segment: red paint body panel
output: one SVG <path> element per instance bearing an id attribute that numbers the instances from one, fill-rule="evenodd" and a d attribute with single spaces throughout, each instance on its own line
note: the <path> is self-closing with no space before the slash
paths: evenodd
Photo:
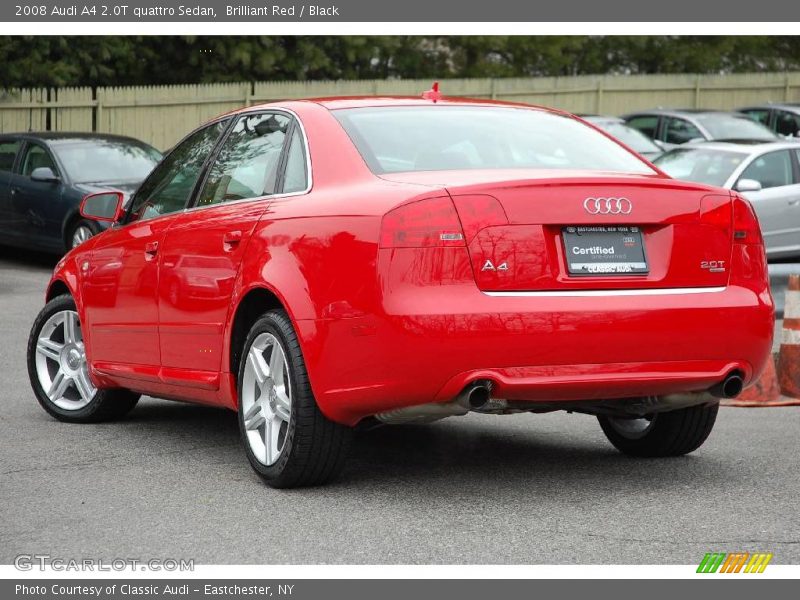
<path id="1" fill-rule="evenodd" d="M 434 401 L 450 401 L 474 379 L 492 379 L 496 397 L 523 401 L 598 400 L 706 389 L 737 369 L 750 381 L 762 371 L 770 352 L 774 318 L 762 245 L 734 243 L 729 192 L 671 180 L 656 171 L 648 176 L 550 170 L 445 171 L 375 176 L 330 111 L 351 107 L 426 104 L 430 101 L 381 98 L 286 102 L 274 105 L 293 111 L 304 124 L 314 182 L 308 194 L 216 205 L 113 228 L 77 248 L 58 264 L 54 277 L 74 294 L 84 328 L 93 379 L 100 386 L 123 386 L 151 395 L 236 408 L 236 374 L 230 371 L 233 320 L 241 301 L 253 290 L 270 290 L 287 310 L 298 333 L 315 396 L 324 414 L 347 425 L 382 411 Z M 578 277 L 568 275 L 560 231 L 565 225 L 635 225 L 641 228 L 651 271 L 645 275 Z M 380 247 L 383 217 L 401 205 L 435 198 L 438 207 L 451 205 L 464 234 L 463 242 L 431 247 Z M 581 208 L 584 197 L 601 195 L 630 198 L 635 210 L 626 216 L 590 216 Z M 485 260 L 509 262 L 505 273 L 481 271 Z M 700 269 L 701 260 L 726 261 L 724 273 Z M 159 250 L 152 256 L 146 250 L 157 241 Z"/>

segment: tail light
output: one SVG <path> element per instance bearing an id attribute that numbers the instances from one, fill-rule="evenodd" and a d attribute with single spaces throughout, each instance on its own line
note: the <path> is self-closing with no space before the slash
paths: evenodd
<path id="1" fill-rule="evenodd" d="M 438 197 L 408 203 L 395 208 L 383 217 L 380 241 L 381 248 L 408 248 L 465 246 L 464 233 L 454 205 L 449 197 Z"/>
<path id="2" fill-rule="evenodd" d="M 753 208 L 749 201 L 735 193 L 733 196 L 733 235 L 734 243 L 745 244 L 763 244 L 763 239 L 757 217 Z"/>

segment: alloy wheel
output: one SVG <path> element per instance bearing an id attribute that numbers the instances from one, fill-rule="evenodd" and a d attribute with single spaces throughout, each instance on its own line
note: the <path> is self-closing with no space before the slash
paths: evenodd
<path id="1" fill-rule="evenodd" d="M 608 422 L 617 433 L 626 438 L 631 440 L 643 438 L 653 427 L 656 421 L 657 415 L 653 414 L 640 418 L 623 418 L 609 417 Z"/>
<path id="2" fill-rule="evenodd" d="M 284 450 L 292 411 L 292 392 L 285 352 L 279 340 L 271 333 L 262 333 L 255 338 L 246 356 L 246 363 L 242 382 L 241 407 L 246 435 L 250 448 L 257 460 L 267 466 L 275 464 Z"/>
<path id="3" fill-rule="evenodd" d="M 89 239 L 93 236 L 93 232 L 88 227 L 84 225 L 80 225 L 74 230 L 72 238 L 72 243 L 71 248 L 75 248 L 83 243 Z"/>
<path id="4" fill-rule="evenodd" d="M 60 409 L 72 411 L 82 409 L 93 399 L 97 391 L 89 376 L 87 358 L 80 324 L 77 312 L 65 309 L 54 314 L 46 321 L 39 334 L 36 345 L 35 366 L 40 385 L 51 402 Z"/>

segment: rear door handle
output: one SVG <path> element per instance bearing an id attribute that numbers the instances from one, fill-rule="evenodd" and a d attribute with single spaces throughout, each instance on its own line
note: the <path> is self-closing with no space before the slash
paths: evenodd
<path id="1" fill-rule="evenodd" d="M 224 234 L 223 239 L 223 249 L 226 251 L 230 251 L 234 249 L 240 242 L 242 238 L 242 232 L 237 230 L 238 231 L 231 231 Z"/>
<path id="2" fill-rule="evenodd" d="M 149 261 L 154 259 L 157 254 L 159 245 L 157 241 L 152 242 L 148 242 L 145 247 L 145 259 Z"/>

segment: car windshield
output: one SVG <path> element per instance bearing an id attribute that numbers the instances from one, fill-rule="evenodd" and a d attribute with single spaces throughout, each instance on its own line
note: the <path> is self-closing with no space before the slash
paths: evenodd
<path id="1" fill-rule="evenodd" d="M 736 169 L 748 155 L 746 153 L 700 148 L 679 148 L 670 151 L 655 160 L 656 165 L 673 178 L 719 186 L 723 186 Z"/>
<path id="2" fill-rule="evenodd" d="M 740 116 L 727 114 L 710 114 L 697 116 L 697 120 L 709 133 L 713 139 L 721 140 L 728 139 L 775 139 L 776 135 L 763 125 L 744 115 Z"/>
<path id="3" fill-rule="evenodd" d="M 52 143 L 53 150 L 60 160 L 73 183 L 81 183 L 142 181 L 146 177 L 161 158 L 161 154 L 155 149 L 143 143 L 99 139 L 88 141 L 75 141 Z"/>
<path id="4" fill-rule="evenodd" d="M 660 153 L 661 149 L 650 140 L 649 138 L 639 131 L 630 127 L 623 123 L 611 121 L 596 122 L 596 125 L 637 152 L 642 153 Z"/>
<path id="5" fill-rule="evenodd" d="M 372 171 L 377 174 L 416 171 L 535 168 L 568 169 L 582 169 L 647 174 L 655 173 L 643 161 L 597 131 L 572 118 L 544 111 L 519 108 L 454 106 L 439 105 L 427 107 L 391 107 L 344 109 L 333 111 Z"/>

